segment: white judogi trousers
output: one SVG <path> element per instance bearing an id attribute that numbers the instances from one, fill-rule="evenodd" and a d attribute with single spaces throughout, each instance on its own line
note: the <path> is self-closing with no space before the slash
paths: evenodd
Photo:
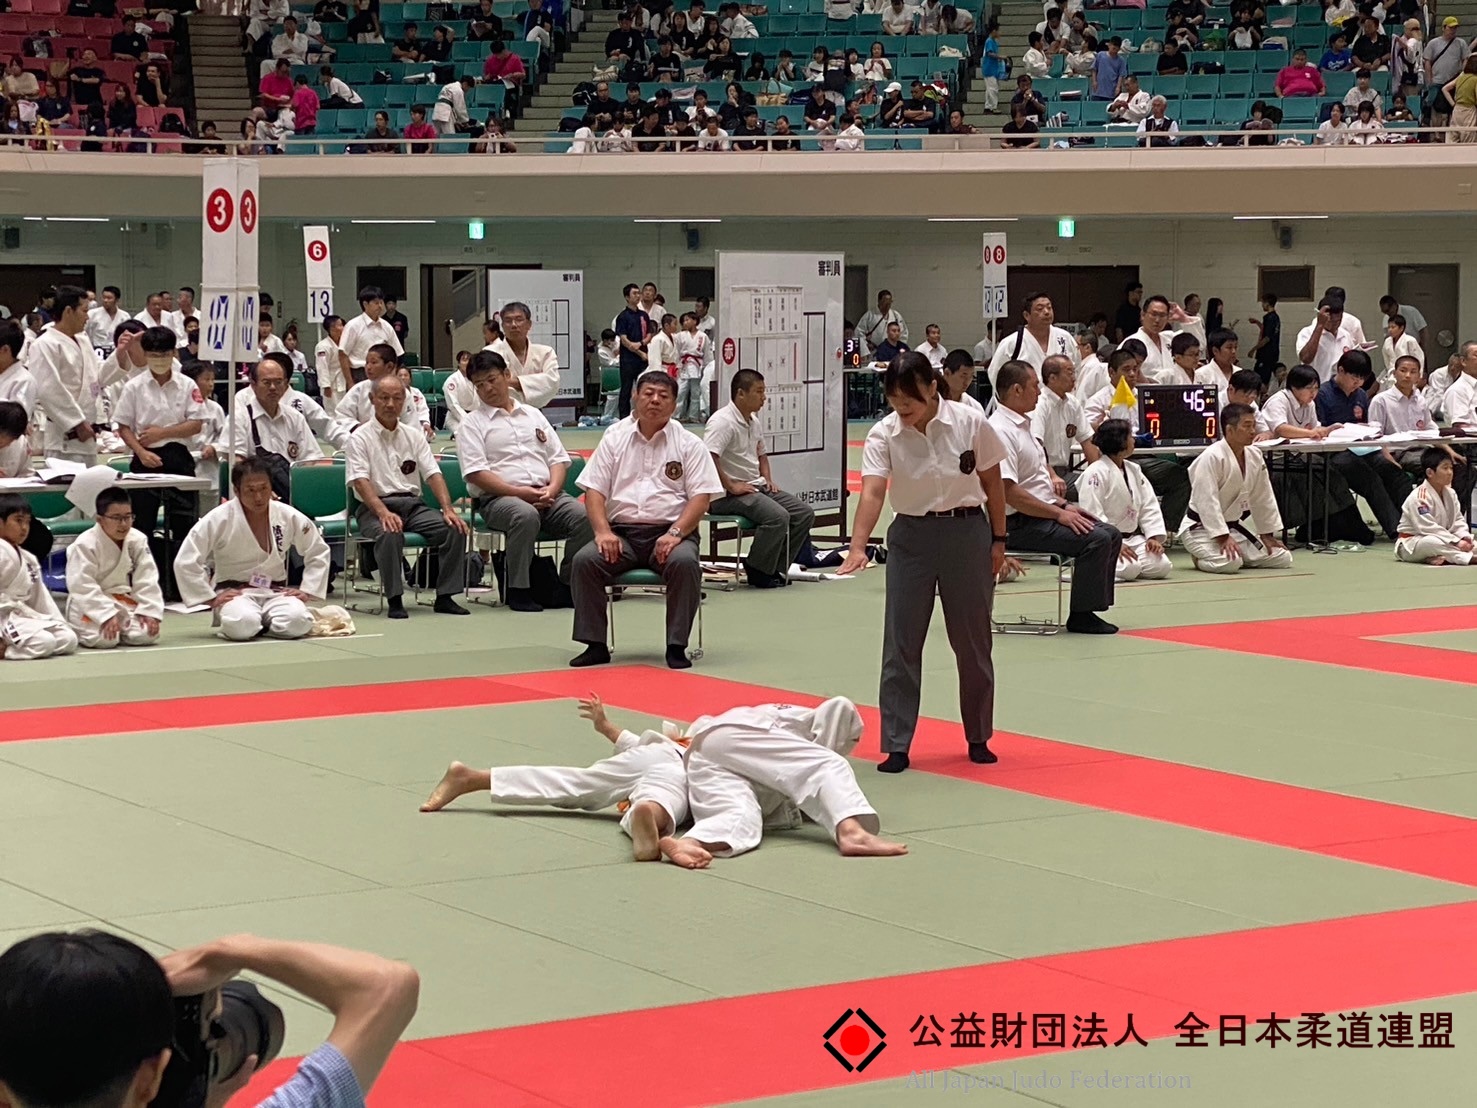
<path id="1" fill-rule="evenodd" d="M 118 635 L 110 638 L 102 635 L 102 624 L 88 618 L 84 613 L 74 610 L 74 605 L 69 602 L 67 612 L 67 620 L 82 647 L 94 649 L 110 649 L 119 645 L 136 646 L 154 645 L 159 639 L 157 633 L 150 633 L 136 614 L 134 607 L 115 598 L 116 612 L 120 627 Z"/>
<path id="2" fill-rule="evenodd" d="M 36 612 L 31 609 L 16 607 L 0 618 L 0 638 L 5 644 L 4 658 L 8 660 L 35 660 L 74 652 L 78 645 L 78 637 L 63 620 Z"/>
<path id="3" fill-rule="evenodd" d="M 1395 552 L 1398 560 L 1408 562 L 1424 563 L 1435 558 L 1440 558 L 1451 564 L 1468 565 L 1473 561 L 1473 552 L 1462 550 L 1450 542 L 1439 537 L 1426 535 L 1400 537 L 1395 544 Z"/>
<path id="4" fill-rule="evenodd" d="M 218 610 L 219 636 L 232 641 L 247 641 L 264 632 L 270 637 L 284 639 L 299 639 L 307 636 L 313 627 L 313 614 L 304 602 L 297 598 L 260 589 L 249 589 L 226 603 Z"/>
<path id="5" fill-rule="evenodd" d="M 688 800 L 682 747 L 657 732 L 646 732 L 639 736 L 623 731 L 616 745 L 616 753 L 587 767 L 547 766 L 494 767 L 491 771 L 491 800 L 496 803 L 514 805 L 543 805 L 596 812 L 629 800 L 630 806 L 623 811 L 620 827 L 629 834 L 630 813 L 636 804 L 647 801 L 658 803 L 670 818 L 674 829 L 688 818 Z"/>
<path id="6" fill-rule="evenodd" d="M 846 818 L 858 818 L 870 833 L 881 829 L 878 816 L 861 791 L 848 760 L 832 750 L 790 733 L 777 730 L 763 731 L 739 725 L 722 725 L 708 732 L 695 742 L 687 758 L 688 794 L 695 825 L 683 836 L 705 844 L 726 844 L 727 848 L 712 851 L 719 857 L 733 856 L 758 847 L 764 828 L 797 826 L 790 804 L 835 837 L 838 824 Z"/>
<path id="7" fill-rule="evenodd" d="M 1119 560 L 1115 570 L 1115 579 L 1120 582 L 1132 581 L 1142 579 L 1165 579 L 1171 574 L 1172 564 L 1166 553 L 1152 554 L 1146 548 L 1146 539 L 1143 534 L 1123 536 L 1123 549 L 1133 551 L 1137 556 L 1136 560 Z"/>

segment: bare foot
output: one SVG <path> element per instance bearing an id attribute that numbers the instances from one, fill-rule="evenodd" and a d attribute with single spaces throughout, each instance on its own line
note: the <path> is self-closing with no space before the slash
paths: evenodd
<path id="1" fill-rule="evenodd" d="M 439 811 L 459 797 L 468 793 L 490 789 L 491 772 L 472 769 L 454 760 L 428 799 L 420 808 L 422 813 Z"/>
<path id="2" fill-rule="evenodd" d="M 865 830 L 856 818 L 848 818 L 840 823 L 837 828 L 837 843 L 840 853 L 847 857 L 884 856 L 899 856 L 908 853 L 907 845 L 884 840 Z"/>
<path id="3" fill-rule="evenodd" d="M 1447 564 L 1446 560 L 1442 557 L 1436 557 L 1428 560 L 1427 564 L 1433 566 L 1443 566 Z"/>
<path id="4" fill-rule="evenodd" d="M 661 855 L 661 825 L 665 812 L 657 803 L 643 800 L 632 808 L 629 829 L 632 841 L 634 859 L 639 862 L 659 861 Z"/>
<path id="5" fill-rule="evenodd" d="M 669 861 L 684 868 L 693 869 L 707 868 L 713 856 L 706 850 L 689 839 L 679 839 L 668 836 L 660 839 L 659 846 L 661 854 Z"/>

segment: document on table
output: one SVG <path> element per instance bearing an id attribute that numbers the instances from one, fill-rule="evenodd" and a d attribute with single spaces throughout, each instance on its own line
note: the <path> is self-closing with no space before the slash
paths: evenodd
<path id="1" fill-rule="evenodd" d="M 1440 431 L 1436 428 L 1428 428 L 1423 430 L 1417 430 L 1393 433 L 1383 436 L 1383 443 L 1399 443 L 1415 441 L 1440 440 Z"/>
<path id="2" fill-rule="evenodd" d="M 1353 442 L 1379 437 L 1381 428 L 1370 424 L 1345 424 L 1331 431 L 1325 441 L 1332 443 Z"/>
<path id="3" fill-rule="evenodd" d="M 1268 439 L 1255 441 L 1253 445 L 1263 449 L 1270 449 L 1289 441 L 1279 437 L 1274 437 Z"/>

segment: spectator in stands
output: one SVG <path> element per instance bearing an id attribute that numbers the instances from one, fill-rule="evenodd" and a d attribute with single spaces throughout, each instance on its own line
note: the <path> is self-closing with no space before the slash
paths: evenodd
<path id="1" fill-rule="evenodd" d="M 72 109 L 71 101 L 60 94 L 56 79 L 49 78 L 44 82 L 41 99 L 37 101 L 37 117 L 54 125 L 70 120 Z"/>
<path id="2" fill-rule="evenodd" d="M 335 75 L 331 66 L 323 66 L 320 70 L 320 80 L 329 95 L 321 103 L 321 107 L 331 109 L 362 107 L 364 102 L 361 96 Z"/>
<path id="3" fill-rule="evenodd" d="M 421 62 L 445 63 L 450 61 L 455 33 L 448 28 L 438 24 L 433 30 L 432 40 L 422 41 L 420 46 Z"/>
<path id="4" fill-rule="evenodd" d="M 295 88 L 291 72 L 291 63 L 284 58 L 277 62 L 273 71 L 260 78 L 258 93 L 259 104 L 270 113 L 274 113 L 292 102 L 295 92 Z"/>
<path id="5" fill-rule="evenodd" d="M 986 114 L 995 114 L 998 109 L 999 83 L 1007 76 L 1005 60 L 1000 53 L 998 19 L 992 17 L 987 24 L 985 41 L 982 49 L 981 72 L 984 88 L 984 110 Z"/>
<path id="6" fill-rule="evenodd" d="M 939 0 L 925 0 L 914 9 L 914 34 L 936 36 L 943 33 L 943 6 Z"/>
<path id="7" fill-rule="evenodd" d="M 1458 19 L 1448 15 L 1442 21 L 1442 34 L 1429 42 L 1423 55 L 1424 83 L 1431 98 L 1429 102 L 1431 127 L 1444 127 L 1448 124 L 1450 113 L 1449 103 L 1440 92 L 1460 75 L 1470 54 L 1470 45 L 1464 40 L 1457 37 Z"/>
<path id="8" fill-rule="evenodd" d="M 823 86 L 818 83 L 812 86 L 810 99 L 805 103 L 803 113 L 806 124 L 812 131 L 830 127 L 836 116 L 836 109 L 827 96 Z M 888 86 L 888 95 L 894 103 L 901 103 L 901 86 L 894 83 Z"/>
<path id="9" fill-rule="evenodd" d="M 1363 17 L 1362 28 L 1352 45 L 1351 52 L 1358 66 L 1372 70 L 1384 70 L 1389 68 L 1392 54 L 1392 41 L 1389 35 L 1385 34 L 1379 21 L 1371 14 Z"/>
<path id="10" fill-rule="evenodd" d="M 870 45 L 869 57 L 862 65 L 862 77 L 867 80 L 878 81 L 890 81 L 893 73 L 893 66 L 891 62 L 886 56 L 884 44 L 879 41 L 875 41 Z"/>
<path id="11" fill-rule="evenodd" d="M 426 120 L 426 110 L 424 105 L 414 105 L 411 109 L 411 122 L 404 130 L 403 137 L 408 140 L 421 140 L 411 142 L 408 150 L 412 153 L 424 154 L 434 152 L 435 148 L 428 140 L 436 138 L 438 133 L 435 127 Z"/>
<path id="12" fill-rule="evenodd" d="M 80 108 L 95 104 L 102 104 L 101 86 L 106 74 L 97 64 L 97 54 L 92 48 L 84 48 L 81 57 L 81 65 L 72 67 L 68 75 L 68 86 L 71 98 Z"/>
<path id="13" fill-rule="evenodd" d="M 811 60 L 807 64 L 803 72 L 804 79 L 812 81 L 819 81 L 823 78 L 828 65 L 829 55 L 826 46 L 818 45 L 813 52 Z"/>
<path id="14" fill-rule="evenodd" d="M 973 14 L 952 4 L 946 4 L 942 6 L 940 34 L 952 35 L 956 34 L 969 35 L 974 32 L 976 24 Z"/>
<path id="15" fill-rule="evenodd" d="M 612 126 L 622 110 L 622 103 L 610 96 L 610 88 L 608 82 L 597 82 L 595 95 L 587 106 L 589 114 L 595 118 L 594 127 L 600 131 Z"/>
<path id="16" fill-rule="evenodd" d="M 294 80 L 294 87 L 290 106 L 295 122 L 294 131 L 298 134 L 315 134 L 320 102 L 318 95 L 311 87 L 305 74 L 299 74 Z"/>
<path id="17" fill-rule="evenodd" d="M 865 149 L 865 133 L 858 123 L 855 116 L 848 112 L 841 115 L 838 124 L 840 128 L 836 136 L 834 150 L 840 152 L 859 152 Z"/>
<path id="18" fill-rule="evenodd" d="M 357 0 L 355 14 L 348 20 L 347 33 L 351 41 L 361 44 L 383 44 L 383 36 L 376 4 L 373 0 Z"/>
<path id="19" fill-rule="evenodd" d="M 881 16 L 882 31 L 886 36 L 901 36 L 915 33 L 913 10 L 905 5 L 904 0 L 892 0 L 882 9 Z"/>
<path id="20" fill-rule="evenodd" d="M 654 104 L 663 127 L 671 127 L 681 120 L 686 118 L 686 114 L 683 109 L 674 104 L 671 91 L 667 88 L 660 88 L 655 92 Z"/>
<path id="21" fill-rule="evenodd" d="M 709 116 L 703 129 L 698 132 L 696 149 L 703 151 L 728 151 L 730 147 L 728 132 L 721 127 L 719 118 L 715 116 Z M 641 133 L 638 129 L 637 138 L 639 147 Z"/>
<path id="22" fill-rule="evenodd" d="M 709 79 L 732 79 L 737 77 L 742 60 L 733 53 L 730 39 L 726 36 L 719 36 L 716 46 L 709 56 L 704 66 L 704 72 Z"/>
<path id="23" fill-rule="evenodd" d="M 137 130 L 138 124 L 136 104 L 128 87 L 122 84 L 115 86 L 113 99 L 108 106 L 107 117 L 109 133 L 115 137 L 130 137 Z M 121 149 L 115 145 L 114 149 Z"/>
<path id="24" fill-rule="evenodd" d="M 1016 108 L 1021 108 L 1027 120 L 1036 124 L 1045 119 L 1047 110 L 1044 99 L 1034 90 L 1032 79 L 1028 74 L 1020 74 L 1017 78 L 1017 92 L 1010 101 L 1011 114 L 1013 118 Z"/>
<path id="25" fill-rule="evenodd" d="M 1249 117 L 1241 126 L 1242 132 L 1274 132 L 1277 124 L 1270 116 L 1269 108 L 1263 100 L 1257 100 L 1252 104 Z M 1273 145 L 1276 140 L 1272 133 L 1254 135 L 1249 134 L 1242 141 L 1241 145 L 1248 146 Z"/>
<path id="26" fill-rule="evenodd" d="M 1326 94 L 1326 88 L 1322 75 L 1317 68 L 1309 64 L 1306 50 L 1299 48 L 1293 52 L 1291 64 L 1280 70 L 1274 82 L 1274 92 L 1280 97 L 1297 97 L 1320 96 Z"/>
<path id="27" fill-rule="evenodd" d="M 1139 145 L 1148 147 L 1169 146 L 1177 144 L 1179 131 L 1178 124 L 1166 114 L 1167 102 L 1165 97 L 1157 95 L 1151 98 L 1151 113 L 1137 124 L 1137 133 L 1145 137 L 1139 139 Z"/>
<path id="28" fill-rule="evenodd" d="M 1040 129 L 1034 121 L 1026 115 L 1025 109 L 1019 105 L 1013 104 L 1011 110 L 1011 121 L 1002 127 L 1002 134 L 1013 136 L 1024 136 L 1019 138 L 1008 138 L 1002 141 L 1005 148 L 1020 149 L 1032 148 L 1038 144 L 1037 137 Z"/>
<path id="29" fill-rule="evenodd" d="M 1356 112 L 1360 105 L 1367 102 L 1372 105 L 1374 119 L 1383 119 L 1383 98 L 1381 93 L 1371 86 L 1372 73 L 1368 68 L 1360 68 L 1356 74 L 1356 85 L 1346 93 L 1343 101 L 1346 116 Z"/>
<path id="30" fill-rule="evenodd" d="M 682 60 L 675 52 L 675 45 L 669 36 L 663 36 L 658 43 L 658 53 L 652 57 L 648 74 L 652 80 L 663 82 L 675 82 L 681 79 L 683 68 Z"/>
<path id="31" fill-rule="evenodd" d="M 631 12 L 623 11 L 618 18 L 618 26 L 607 35 L 604 48 L 607 59 L 623 67 L 644 60 L 646 56 L 645 38 L 634 30 Z"/>
<path id="32" fill-rule="evenodd" d="M 1113 101 L 1123 90 L 1127 73 L 1127 62 L 1121 53 L 1122 39 L 1118 36 L 1114 36 L 1108 40 L 1107 48 L 1099 53 L 1095 61 L 1092 85 L 1092 99 L 1099 100 Z"/>
<path id="33" fill-rule="evenodd" d="M 1425 47 L 1421 22 L 1413 18 L 1405 22 L 1400 33 L 1392 43 L 1391 58 L 1391 92 L 1398 92 L 1405 88 L 1419 88 L 1424 80 L 1423 55 Z"/>
<path id="34" fill-rule="evenodd" d="M 962 109 L 956 107 L 952 109 L 949 114 L 945 133 L 952 135 L 973 135 L 978 133 L 976 129 L 965 121 Z"/>
<path id="35" fill-rule="evenodd" d="M 1443 86 L 1442 92 L 1453 105 L 1449 122 L 1454 131 L 1450 140 L 1459 143 L 1477 143 L 1477 56 L 1469 56 L 1465 62 L 1461 73 Z"/>
<path id="36" fill-rule="evenodd" d="M 223 156 L 228 152 L 225 144 L 219 140 L 217 126 L 214 121 L 207 120 L 200 123 L 200 145 L 193 148 L 196 153 L 209 156 Z"/>
<path id="37" fill-rule="evenodd" d="M 744 91 L 737 82 L 730 82 L 726 88 L 725 102 L 720 106 L 718 114 L 721 125 L 725 128 L 737 127 L 742 118 L 744 109 L 754 104 L 753 95 Z"/>
<path id="38" fill-rule="evenodd" d="M 147 60 L 149 55 L 148 40 L 136 30 L 136 24 L 128 24 L 111 38 L 111 52 L 114 60 L 126 60 L 140 62 Z"/>
<path id="39" fill-rule="evenodd" d="M 634 112 L 637 121 L 643 116 L 647 105 L 641 96 L 641 87 L 638 82 L 632 81 L 626 87 L 626 99 L 621 105 L 623 112 Z M 696 104 L 699 94 L 705 106 L 707 101 L 706 93 L 700 88 L 694 96 L 694 104 Z M 707 115 L 706 110 L 702 115 Z"/>
<path id="40" fill-rule="evenodd" d="M 24 70 L 22 59 L 18 57 L 12 57 L 6 67 L 4 78 L 0 83 L 7 98 L 12 102 L 22 99 L 34 99 L 41 93 L 35 74 Z"/>
<path id="41" fill-rule="evenodd" d="M 1385 116 L 1385 122 L 1416 122 L 1416 117 L 1408 106 L 1405 95 L 1397 93 L 1392 96 L 1392 104 Z"/>
<path id="42" fill-rule="evenodd" d="M 731 131 L 733 149 L 741 151 L 763 150 L 765 146 L 766 129 L 758 116 L 757 108 L 748 106 L 743 109 L 741 119 L 735 128 Z"/>
<path id="43" fill-rule="evenodd" d="M 1044 49 L 1044 40 L 1041 32 L 1031 32 L 1028 36 L 1028 46 L 1021 59 L 1021 65 L 1024 72 L 1020 75 L 1035 78 L 1046 78 L 1050 71 L 1050 62 Z"/>
<path id="44" fill-rule="evenodd" d="M 1348 45 L 1348 36 L 1341 31 L 1333 34 L 1330 38 L 1329 49 L 1325 51 L 1320 60 L 1318 68 L 1326 72 L 1340 72 L 1354 69 L 1353 55 Z"/>
<path id="45" fill-rule="evenodd" d="M 1168 18 L 1165 33 L 1165 42 L 1173 41 L 1178 42 L 1182 50 L 1187 51 L 1194 50 L 1199 44 L 1199 37 L 1196 29 L 1185 22 L 1183 15 L 1176 13 L 1171 13 Z"/>
<path id="46" fill-rule="evenodd" d="M 926 97 L 923 82 L 915 80 L 911 83 L 910 97 L 904 104 L 900 126 L 914 128 L 922 128 L 932 130 L 937 124 L 937 110 L 935 101 Z"/>
<path id="47" fill-rule="evenodd" d="M 1142 89 L 1136 76 L 1130 75 L 1126 78 L 1122 91 L 1112 100 L 1107 109 L 1108 116 L 1111 120 L 1122 123 L 1139 124 L 1152 113 L 1155 98 Z"/>
<path id="48" fill-rule="evenodd" d="M 407 22 L 404 27 L 403 37 L 394 43 L 392 50 L 392 57 L 395 61 L 414 63 L 422 61 L 425 42 L 419 38 L 419 33 L 417 24 L 413 22 Z"/>
<path id="49" fill-rule="evenodd" d="M 743 80 L 748 81 L 768 81 L 770 76 L 764 53 L 754 51 L 749 54 L 749 64 L 745 70 Z M 855 57 L 857 52 L 853 50 L 848 53 Z"/>
<path id="50" fill-rule="evenodd" d="M 1383 123 L 1375 117 L 1375 108 L 1372 102 L 1366 101 L 1358 106 L 1356 118 L 1347 124 L 1347 143 L 1355 145 L 1370 145 L 1382 141 Z"/>
<path id="51" fill-rule="evenodd" d="M 1358 13 L 1355 0 L 1324 0 L 1324 21 L 1330 27 L 1339 27 L 1357 17 Z"/>
<path id="52" fill-rule="evenodd" d="M 690 26 L 685 13 L 676 11 L 672 16 L 671 25 L 666 36 L 672 39 L 675 52 L 683 58 L 691 57 L 698 44 L 697 29 Z M 788 56 L 789 51 L 782 51 L 782 56 Z"/>
<path id="53" fill-rule="evenodd" d="M 1045 19 L 1036 25 L 1035 31 L 1043 36 L 1041 48 L 1048 58 L 1060 53 L 1065 53 L 1069 47 L 1068 41 L 1069 27 L 1062 22 L 1063 12 L 1059 7 L 1051 6 L 1044 12 Z"/>
<path id="54" fill-rule="evenodd" d="M 386 111 L 381 110 L 374 113 L 372 128 L 364 137 L 364 152 L 376 154 L 392 154 L 400 152 L 401 146 L 389 124 L 389 117 Z"/>
<path id="55" fill-rule="evenodd" d="M 271 44 L 271 54 L 274 59 L 286 59 L 290 64 L 297 65 L 306 64 L 309 45 L 309 37 L 300 32 L 296 17 L 290 14 L 283 21 L 284 29 L 282 33 L 274 37 Z"/>
<path id="56" fill-rule="evenodd" d="M 720 28 L 725 35 L 731 39 L 753 39 L 758 37 L 757 27 L 742 13 L 740 5 L 736 3 L 728 3 L 720 12 Z"/>
<path id="57" fill-rule="evenodd" d="M 774 135 L 769 144 L 769 151 L 774 152 L 795 152 L 799 150 L 799 140 L 794 135 L 788 116 L 782 115 L 775 120 L 775 126 Z"/>
<path id="58" fill-rule="evenodd" d="M 495 113 L 491 113 L 483 125 L 480 141 L 473 143 L 471 152 L 492 154 L 517 153 L 516 145 L 506 137 L 506 132 L 502 118 Z"/>
<path id="59" fill-rule="evenodd" d="M 521 58 L 511 52 L 506 41 L 499 39 L 491 45 L 489 55 L 483 64 L 482 83 L 489 84 L 500 82 L 508 89 L 517 89 L 522 85 L 526 77 L 526 71 Z"/>
<path id="60" fill-rule="evenodd" d="M 348 9 L 344 0 L 319 0 L 314 8 L 313 19 L 321 23 L 339 23 L 346 22 L 348 17 Z"/>
<path id="61" fill-rule="evenodd" d="M 1347 129 L 1344 122 L 1343 105 L 1335 103 L 1329 109 L 1329 118 L 1320 124 L 1314 139 L 1315 145 L 1326 146 L 1337 146 L 1347 144 Z"/>
<path id="62" fill-rule="evenodd" d="M 1253 20 L 1253 13 L 1244 7 L 1234 16 L 1234 22 L 1227 39 L 1228 48 L 1234 50 L 1253 50 L 1260 49 L 1263 37 L 1262 31 Z"/>
<path id="63" fill-rule="evenodd" d="M 432 113 L 432 119 L 437 132 L 443 136 L 451 136 L 466 128 L 470 121 L 466 98 L 475 86 L 475 78 L 465 74 L 456 80 L 448 83 L 442 87 Z"/>
<path id="64" fill-rule="evenodd" d="M 1064 63 L 1063 76 L 1073 78 L 1090 79 L 1098 51 L 1098 40 L 1091 35 L 1087 35 L 1078 46 L 1069 47 Z"/>

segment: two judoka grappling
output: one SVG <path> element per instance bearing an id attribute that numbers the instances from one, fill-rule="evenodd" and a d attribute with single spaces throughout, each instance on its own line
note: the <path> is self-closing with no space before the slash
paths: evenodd
<path id="1" fill-rule="evenodd" d="M 437 812 L 465 793 L 488 792 L 493 803 L 543 806 L 594 811 L 616 806 L 638 862 L 663 859 L 690 869 L 706 868 L 714 857 L 730 857 L 757 848 L 765 831 L 799 827 L 803 815 L 827 830 L 843 856 L 888 856 L 906 854 L 907 846 L 878 838 L 879 818 L 860 790 L 846 757 L 863 733 L 863 722 L 853 702 L 837 696 L 812 709 L 773 704 L 738 708 L 696 720 L 686 729 L 666 722 L 661 730 L 637 734 L 611 724 L 599 697 L 579 701 L 580 715 L 615 746 L 615 754 L 588 767 L 517 766 L 478 770 L 454 761 L 420 811 Z M 690 815 L 692 827 L 677 834 Z"/>

